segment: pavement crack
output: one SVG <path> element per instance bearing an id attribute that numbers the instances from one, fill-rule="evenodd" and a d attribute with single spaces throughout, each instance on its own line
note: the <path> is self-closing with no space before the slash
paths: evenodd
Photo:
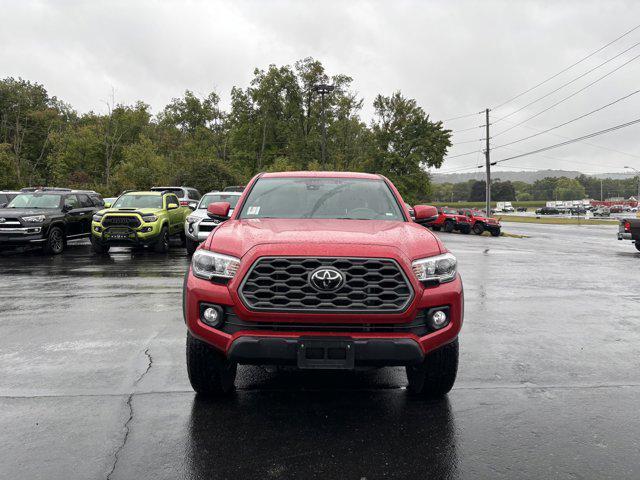
<path id="1" fill-rule="evenodd" d="M 129 412 L 129 415 L 124 425 L 124 435 L 122 441 L 114 453 L 112 465 L 109 472 L 106 477 L 106 480 L 111 480 L 111 478 L 114 473 L 118 463 L 119 457 L 127 442 L 131 430 L 130 425 L 134 417 L 134 413 L 132 403 L 135 391 L 132 391 L 128 396 L 125 404 Z M 147 358 L 147 364 L 146 368 L 133 383 L 133 390 L 143 379 L 150 370 L 153 364 L 153 358 L 149 352 L 149 347 L 143 352 Z"/>
<path id="2" fill-rule="evenodd" d="M 106 477 L 106 480 L 110 480 L 112 476 L 115 471 L 119 458 L 119 456 L 125 445 L 128 439 L 130 432 L 130 424 L 133 419 L 134 414 L 132 404 L 134 393 L 130 393 L 127 399 L 126 404 L 129 411 L 129 416 L 124 425 L 125 434 L 121 443 L 116 450 L 114 454 L 114 460 L 110 470 Z"/>
<path id="3" fill-rule="evenodd" d="M 133 385 L 134 387 L 138 385 L 149 371 L 151 368 L 153 364 L 153 358 L 150 354 L 149 352 L 149 348 L 148 348 L 146 349 L 145 349 L 144 353 L 148 360 L 146 369 L 145 369 L 134 383 Z"/>

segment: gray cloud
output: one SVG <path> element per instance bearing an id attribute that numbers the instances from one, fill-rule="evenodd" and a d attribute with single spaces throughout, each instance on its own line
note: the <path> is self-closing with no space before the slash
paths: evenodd
<path id="1" fill-rule="evenodd" d="M 468 1 L 321 2 L 301 1 L 108 1 L 2 1 L 3 27 L 0 31 L 0 76 L 19 76 L 43 83 L 50 92 L 82 111 L 102 111 L 113 87 L 118 101 L 129 103 L 142 99 L 156 112 L 187 88 L 202 94 L 216 89 L 227 103 L 232 85 L 247 86 L 254 67 L 291 63 L 308 55 L 322 60 L 330 73 L 345 73 L 354 77 L 354 86 L 367 103 L 362 117 L 372 116 L 371 102 L 376 94 L 398 90 L 416 99 L 434 119 L 442 119 L 493 106 L 544 79 L 628 30 L 640 16 L 640 2 L 603 0 L 590 2 Z M 581 143 L 504 164 L 503 169 L 532 168 L 564 168 L 595 172 L 620 171 L 625 164 L 640 168 L 640 151 L 637 140 L 640 126 L 633 127 L 589 140 L 598 147 Z M 567 120 L 638 89 L 640 58 L 572 99 L 520 127 L 494 139 L 494 146 L 517 139 Z M 640 93 L 624 102 L 553 132 L 564 137 L 574 137 L 640 117 Z M 495 118 L 508 113 L 639 41 L 640 29 L 562 76 L 493 113 Z M 509 119 L 517 123 L 640 53 L 639 46 L 612 63 Z M 564 138 L 547 134 L 494 152 L 495 160 L 558 142 Z M 447 160 L 442 171 L 468 167 L 481 160 L 481 153 Z M 446 123 L 453 130 L 481 124 L 480 116 Z M 454 143 L 481 138 L 483 133 L 481 129 L 454 134 Z M 480 142 L 453 146 L 451 156 L 480 148 Z M 510 125 L 505 120 L 492 127 L 495 133 Z"/>

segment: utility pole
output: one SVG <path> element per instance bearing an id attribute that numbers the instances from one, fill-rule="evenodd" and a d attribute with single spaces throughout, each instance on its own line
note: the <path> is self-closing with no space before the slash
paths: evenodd
<path id="1" fill-rule="evenodd" d="M 313 90 L 321 96 L 321 105 L 322 127 L 321 155 L 321 164 L 323 171 L 326 167 L 326 124 L 325 107 L 325 103 L 324 98 L 326 94 L 330 93 L 334 90 L 335 86 L 331 85 L 323 84 L 313 85 Z M 335 158 L 334 160 L 334 170 L 336 169 Z"/>
<path id="2" fill-rule="evenodd" d="M 486 213 L 489 217 L 491 213 L 491 175 L 490 168 L 491 164 L 490 157 L 490 128 L 489 111 L 488 107 L 485 112 L 486 116 L 486 148 L 485 152 L 486 168 Z"/>

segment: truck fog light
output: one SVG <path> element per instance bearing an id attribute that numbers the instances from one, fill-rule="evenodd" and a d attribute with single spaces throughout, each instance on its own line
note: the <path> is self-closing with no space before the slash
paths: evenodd
<path id="1" fill-rule="evenodd" d="M 219 306 L 215 305 L 207 304 L 201 304 L 200 311 L 200 315 L 202 322 L 211 327 L 218 327 L 222 322 L 223 318 L 223 314 L 222 310 Z"/>
<path id="2" fill-rule="evenodd" d="M 441 307 L 439 308 L 435 308 L 430 310 L 427 317 L 430 325 L 434 330 L 438 330 L 443 328 L 448 325 L 450 320 L 448 315 L 449 311 L 448 307 Z"/>

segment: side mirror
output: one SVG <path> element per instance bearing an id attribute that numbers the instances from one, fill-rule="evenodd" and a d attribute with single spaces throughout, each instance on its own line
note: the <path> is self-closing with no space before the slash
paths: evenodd
<path id="1" fill-rule="evenodd" d="M 229 217 L 230 204 L 227 202 L 215 202 L 208 205 L 207 210 L 207 214 L 210 218 L 214 219 L 223 220 L 227 220 Z"/>
<path id="2" fill-rule="evenodd" d="M 416 223 L 422 224 L 426 224 L 435 221 L 438 217 L 438 213 L 436 207 L 432 206 L 424 205 L 414 205 L 415 219 Z"/>
<path id="3" fill-rule="evenodd" d="M 62 208 L 62 212 L 66 213 L 71 211 L 73 208 L 69 205 L 64 204 Z"/>
<path id="4" fill-rule="evenodd" d="M 174 203 L 170 203 L 169 205 L 168 203 L 167 209 L 170 210 L 177 209 L 178 207 L 178 205 Z"/>
<path id="5" fill-rule="evenodd" d="M 0 203 L 0 208 L 5 208 L 7 204 L 7 203 Z"/>
<path id="6" fill-rule="evenodd" d="M 104 208 L 111 208 L 112 203 L 110 202 L 104 202 Z"/>

